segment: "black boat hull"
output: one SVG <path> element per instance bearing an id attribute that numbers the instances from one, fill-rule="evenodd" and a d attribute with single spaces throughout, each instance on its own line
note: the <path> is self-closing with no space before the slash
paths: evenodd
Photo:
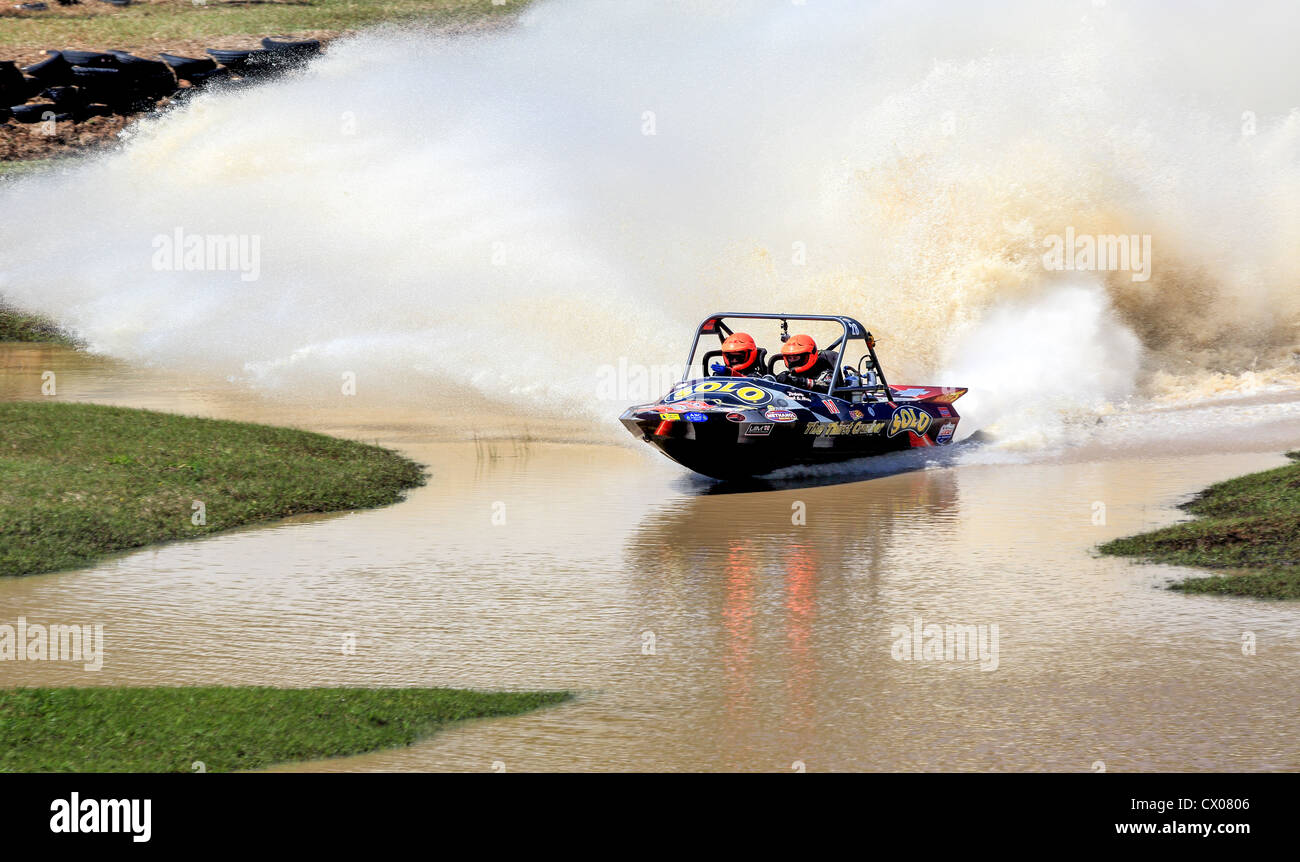
<path id="1" fill-rule="evenodd" d="M 717 479 L 737 479 L 763 475 L 785 467 L 827 464 L 910 449 L 951 444 L 960 416 L 950 404 L 966 390 L 944 390 L 934 387 L 890 387 L 901 392 L 914 392 L 925 396 L 925 401 L 896 394 L 894 400 L 849 401 L 761 380 L 745 378 L 706 378 L 679 385 L 660 402 L 631 408 L 620 417 L 628 431 L 689 470 Z"/>

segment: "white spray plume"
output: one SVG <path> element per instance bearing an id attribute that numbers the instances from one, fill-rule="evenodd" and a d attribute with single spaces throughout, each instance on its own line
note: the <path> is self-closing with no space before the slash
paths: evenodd
<path id="1" fill-rule="evenodd" d="M 378 31 L 339 43 L 303 73 L 237 93 L 214 94 L 140 127 L 122 149 L 68 170 L 7 184 L 0 192 L 0 295 L 72 326 L 97 349 L 130 360 L 198 368 L 273 388 L 335 391 L 340 370 L 416 404 L 466 386 L 504 401 L 606 415 L 614 408 L 591 401 L 599 368 L 623 358 L 650 365 L 678 362 L 691 327 L 707 312 L 727 308 L 852 313 L 882 337 L 882 357 L 896 382 L 971 385 L 970 406 L 989 425 L 1032 384 L 1086 404 L 1146 388 L 1176 391 L 1188 374 L 1284 368 L 1296 343 L 1300 272 L 1300 114 L 1295 111 L 1300 11 L 1290 2 L 1240 4 L 843 2 L 785 3 L 564 0 L 539 3 L 504 30 L 449 38 L 418 31 Z M 1079 233 L 1151 235 L 1155 259 L 1150 282 L 1101 272 L 1091 288 L 1062 289 L 1042 266 L 1043 238 L 1070 228 Z M 258 236 L 261 276 L 247 283 L 231 272 L 154 270 L 152 240 L 182 227 L 185 233 Z M 1063 345 L 1043 335 L 1067 316 L 1092 327 Z M 993 330 L 1021 356 L 972 354 Z M 1128 328 L 1146 349 L 1141 367 Z M 1065 361 L 1034 366 L 1045 353 Z"/>

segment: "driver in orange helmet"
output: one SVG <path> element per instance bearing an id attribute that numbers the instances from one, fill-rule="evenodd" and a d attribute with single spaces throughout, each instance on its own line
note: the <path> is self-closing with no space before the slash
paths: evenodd
<path id="1" fill-rule="evenodd" d="M 824 353 L 818 351 L 816 343 L 810 335 L 798 334 L 791 337 L 782 345 L 781 354 L 777 359 L 785 362 L 786 370 L 776 376 L 777 382 L 819 392 L 829 392 L 833 374 L 833 364 Z"/>
<path id="2" fill-rule="evenodd" d="M 725 363 L 724 375 L 743 377 L 760 377 L 768 374 L 765 349 L 758 348 L 755 341 L 748 333 L 736 332 L 729 336 L 722 345 L 721 349 Z"/>

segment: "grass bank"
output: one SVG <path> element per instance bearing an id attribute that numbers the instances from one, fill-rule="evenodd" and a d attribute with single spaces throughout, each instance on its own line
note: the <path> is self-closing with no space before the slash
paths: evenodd
<path id="1" fill-rule="evenodd" d="M 398 502 L 404 490 L 424 483 L 423 471 L 416 463 L 384 448 L 297 430 L 88 404 L 49 401 L 0 403 L 0 575 L 20 575 L 87 565 L 106 555 L 168 540 L 193 538 L 243 525 L 297 514 L 374 507 Z"/>
<path id="2" fill-rule="evenodd" d="M 35 159 L 0 161 L 0 180 L 10 177 L 20 176 L 38 171 L 52 163 L 51 159 L 40 158 Z"/>
<path id="3" fill-rule="evenodd" d="M 1144 534 L 1115 540 L 1100 546 L 1101 553 L 1139 557 L 1149 561 L 1220 570 L 1222 574 L 1185 580 L 1170 587 L 1184 592 L 1224 594 L 1287 599 L 1300 598 L 1300 451 L 1287 453 L 1294 463 L 1276 469 L 1240 477 L 1212 486 L 1181 507 L 1199 518 Z"/>
<path id="4" fill-rule="evenodd" d="M 101 688 L 33 688 L 0 690 L 0 772 L 194 772 L 197 760 L 208 773 L 255 769 L 275 764 L 354 754 L 408 745 L 450 722 L 473 718 L 514 715 L 567 700 L 566 692 L 489 693 L 449 689 L 369 689 L 347 688 L 285 689 L 258 687 L 146 688 Z"/>
<path id="5" fill-rule="evenodd" d="M 75 340 L 54 323 L 45 318 L 20 311 L 11 307 L 0 301 L 0 342 L 43 342 L 75 346 Z"/>

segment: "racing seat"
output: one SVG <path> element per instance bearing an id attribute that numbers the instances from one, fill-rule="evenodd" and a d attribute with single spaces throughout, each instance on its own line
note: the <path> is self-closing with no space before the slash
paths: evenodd
<path id="1" fill-rule="evenodd" d="M 754 362 L 750 369 L 752 373 L 747 376 L 760 377 L 766 374 L 770 373 L 770 363 L 768 357 L 768 352 L 766 348 L 758 347 L 757 354 Z"/>

